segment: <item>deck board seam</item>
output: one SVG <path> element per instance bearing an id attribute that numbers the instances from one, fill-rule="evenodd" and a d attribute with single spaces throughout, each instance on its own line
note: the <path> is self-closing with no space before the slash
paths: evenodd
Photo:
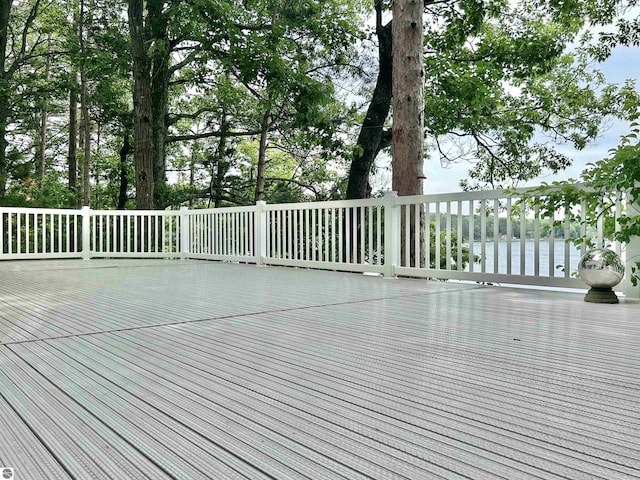
<path id="1" fill-rule="evenodd" d="M 151 329 L 163 327 L 189 324 L 193 324 L 218 320 L 224 320 L 241 317 L 253 316 L 318 309 L 329 307 L 370 303 L 385 300 L 420 297 L 451 293 L 456 293 L 460 291 L 474 291 L 487 288 L 483 286 L 477 286 L 477 287 L 454 289 L 431 292 L 426 292 L 398 295 L 384 296 L 372 298 L 334 302 L 322 304 L 272 309 L 253 312 L 243 312 L 199 319 L 183 320 L 172 322 L 164 322 L 103 330 L 98 330 L 86 332 L 79 332 L 66 335 L 59 335 L 4 342 L 0 342 L 0 346 L 5 345 L 13 345 L 45 341 L 92 336 L 145 329 Z"/>

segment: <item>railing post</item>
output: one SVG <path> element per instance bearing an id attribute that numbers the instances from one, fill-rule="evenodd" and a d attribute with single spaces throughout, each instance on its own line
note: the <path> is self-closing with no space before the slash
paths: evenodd
<path id="1" fill-rule="evenodd" d="M 89 206 L 84 206 L 81 208 L 82 226 L 82 245 L 81 258 L 84 260 L 89 260 L 91 257 L 90 243 L 91 235 L 91 210 Z"/>
<path id="2" fill-rule="evenodd" d="M 255 206 L 254 219 L 254 255 L 256 259 L 256 266 L 264 266 L 264 257 L 266 253 L 266 241 L 267 231 L 266 212 L 263 208 L 267 205 L 265 201 L 257 201 Z"/>
<path id="3" fill-rule="evenodd" d="M 635 263 L 640 262 L 640 237 L 634 235 L 626 245 L 625 254 L 625 278 L 622 285 L 622 291 L 626 299 L 640 300 L 640 285 L 633 286 L 630 280 L 632 272 L 632 267 L 636 269 L 635 274 L 640 276 L 640 271 Z M 627 197 L 626 204 L 626 215 L 629 217 L 640 216 L 640 204 L 636 203 L 632 203 Z"/>
<path id="4" fill-rule="evenodd" d="M 398 263 L 400 238 L 399 209 L 396 203 L 398 196 L 396 191 L 389 191 L 385 193 L 384 202 L 384 276 L 387 278 L 395 278 L 395 269 Z"/>
<path id="5" fill-rule="evenodd" d="M 185 259 L 188 258 L 190 251 L 190 220 L 187 207 L 180 207 L 180 247 L 181 259 Z"/>

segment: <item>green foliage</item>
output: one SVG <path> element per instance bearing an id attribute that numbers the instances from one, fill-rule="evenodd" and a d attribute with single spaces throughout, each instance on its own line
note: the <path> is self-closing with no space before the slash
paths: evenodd
<path id="1" fill-rule="evenodd" d="M 622 137 L 618 146 L 610 150 L 610 156 L 589 165 L 581 174 L 579 180 L 582 185 L 575 185 L 575 179 L 553 182 L 530 191 L 530 202 L 539 205 L 543 214 L 550 214 L 562 208 L 569 212 L 572 219 L 591 230 L 597 226 L 598 222 L 602 222 L 605 238 L 611 242 L 628 243 L 633 237 L 640 237 L 640 214 L 631 214 L 623 209 L 623 215 L 616 220 L 615 206 L 623 192 L 628 204 L 640 205 L 640 125 L 637 121 L 640 117 L 640 112 L 638 111 L 631 116 L 634 121 L 631 125 L 631 131 Z M 586 243 L 589 248 L 594 248 L 593 237 L 582 236 L 572 241 L 577 244 Z M 630 272 L 632 284 L 636 286 L 640 277 L 636 267 Z M 587 207 L 578 214 L 568 207 L 581 204 Z M 635 264 L 640 268 L 640 260 Z"/>
<path id="2" fill-rule="evenodd" d="M 154 15 L 146 50 L 150 59 L 169 58 L 170 81 L 166 112 L 166 162 L 168 186 L 159 188 L 163 204 L 176 206 L 185 203 L 209 205 L 213 198 L 211 193 L 221 191 L 226 204 L 251 204 L 251 168 L 244 168 L 242 156 L 236 153 L 239 144 L 253 142 L 262 119 L 268 112 L 270 149 L 283 151 L 284 156 L 271 155 L 273 164 L 284 158 L 294 158 L 296 167 L 284 167 L 266 183 L 274 198 L 297 200 L 332 196 L 342 178 L 333 171 L 334 157 L 344 155 L 348 138 L 343 133 L 345 119 L 353 113 L 339 100 L 332 78 L 345 70 L 356 56 L 356 41 L 362 37 L 361 16 L 367 11 L 367 2 L 356 0 L 317 2 L 309 0 L 286 2 L 267 0 L 229 1 L 195 0 L 191 2 L 146 2 L 145 14 Z M 44 144 L 46 169 L 51 174 L 68 170 L 66 163 L 70 89 L 78 93 L 77 73 L 82 65 L 86 73 L 92 133 L 92 201 L 95 207 L 113 208 L 117 203 L 120 186 L 119 150 L 125 135 L 132 136 L 132 77 L 126 3 L 94 0 L 84 12 L 84 50 L 80 49 L 78 32 L 79 2 L 43 2 L 24 36 L 21 31 L 35 1 L 13 2 L 10 28 L 12 43 L 5 53 L 7 67 L 19 60 L 11 78 L 0 71 L 0 97 L 10 100 L 8 111 L 7 161 L 0 161 L 0 179 L 11 187 L 3 203 L 26 204 L 35 198 L 32 189 L 42 189 L 42 203 L 50 204 L 46 182 L 37 179 L 37 158 L 42 112 L 46 110 L 48 121 Z M 222 124 L 231 134 L 220 142 Z M 24 43 L 26 55 L 14 59 Z M 135 173 L 128 171 L 129 185 L 134 183 Z M 50 65 L 50 77 L 45 76 L 45 66 Z M 60 176 L 61 192 L 67 179 Z M 177 135 L 190 138 L 176 141 Z"/>
<path id="3" fill-rule="evenodd" d="M 639 97 L 633 82 L 618 86 L 608 84 L 602 74 L 594 68 L 593 39 L 580 33 L 587 24 L 606 24 L 616 19 L 618 0 L 577 0 L 569 2 L 520 0 L 516 2 L 460 0 L 438 4 L 427 9 L 431 19 L 425 23 L 425 128 L 432 141 L 431 145 L 445 163 L 466 160 L 474 164 L 468 178 L 461 182 L 462 189 L 495 188 L 528 180 L 546 171 L 557 172 L 571 164 L 571 159 L 558 149 L 557 145 L 569 144 L 580 151 L 600 134 L 604 121 L 612 117 L 629 118 L 629 107 L 638 103 Z"/>
<path id="4" fill-rule="evenodd" d="M 331 75 L 337 72 L 336 59 L 346 61 L 354 55 L 354 43 L 360 34 L 359 22 L 352 20 L 361 13 L 364 2 L 351 0 L 346 2 L 329 1 L 320 6 L 314 1 L 277 2 L 260 0 L 239 3 L 202 0 L 189 4 L 172 4 L 169 9 L 174 14 L 179 10 L 181 22 L 173 27 L 193 42 L 208 48 L 194 49 L 187 56 L 191 61 L 175 72 L 177 81 L 170 90 L 175 99 L 169 107 L 169 143 L 183 136 L 200 137 L 196 143 L 187 143 L 169 150 L 167 158 L 170 169 L 177 171 L 184 201 L 196 202 L 198 198 L 208 197 L 204 204 L 252 204 L 255 186 L 257 153 L 247 158 L 245 145 L 255 145 L 263 123 L 267 123 L 268 162 L 265 195 L 292 200 L 324 198 L 326 189 L 321 183 L 330 178 L 334 185 L 339 178 L 331 173 L 332 158 L 346 155 L 345 137 L 339 134 L 347 117 L 352 114 L 337 97 Z M 290 158 L 296 165 L 295 169 L 286 165 Z M 206 137 L 210 131 L 219 133 L 212 137 Z M 273 168 L 283 160 L 282 168 Z"/>
<path id="5" fill-rule="evenodd" d="M 356 147 L 352 146 L 359 106 L 347 106 L 353 96 L 370 71 L 366 19 L 372 4 L 363 0 L 292 1 L 268 0 L 196 0 L 145 3 L 162 11 L 149 27 L 155 34 L 145 47 L 149 58 L 167 58 L 171 77 L 166 108 L 166 162 L 168 185 L 159 189 L 163 204 L 232 205 L 253 203 L 258 135 L 265 117 L 269 121 L 265 196 L 268 202 L 337 199 L 344 193 L 343 173 Z M 610 115 L 626 116 L 639 101 L 633 83 L 613 88 L 590 65 L 592 58 L 606 58 L 615 44 L 637 45 L 637 20 L 619 20 L 614 33 L 602 34 L 594 46 L 594 36 L 584 32 L 571 55 L 565 50 L 588 21 L 604 25 L 614 21 L 618 0 L 519 0 L 460 0 L 427 3 L 425 33 L 426 128 L 433 139 L 449 135 L 472 140 L 469 156 L 479 160 L 465 188 L 529 178 L 547 168 L 557 172 L 571 160 L 547 145 L 532 143 L 535 133 L 546 133 L 553 141 L 568 142 L 581 149 L 598 134 L 602 119 Z M 86 69 L 92 133 L 93 205 L 109 209 L 117 206 L 120 184 L 119 152 L 124 137 L 132 134 L 132 78 L 126 2 L 91 1 L 85 19 L 85 51 L 81 52 L 77 30 L 78 2 L 40 2 L 37 14 L 22 35 L 35 0 L 12 3 L 10 46 L 5 53 L 5 72 L 0 72 L 0 100 L 7 99 L 6 159 L 0 167 L 0 176 L 9 186 L 2 203 L 68 206 L 73 201 L 66 188 L 69 91 L 78 88 L 76 75 L 81 65 Z M 47 175 L 40 183 L 36 159 L 40 140 L 41 112 L 49 114 L 44 146 Z M 135 175 L 130 156 L 126 167 L 131 205 Z M 443 151 L 445 161 L 458 158 Z"/>
<path id="6" fill-rule="evenodd" d="M 465 270 L 471 260 L 476 264 L 480 261 L 480 257 L 476 255 L 471 259 L 470 256 L 470 249 L 466 246 L 462 246 L 462 252 L 461 263 L 458 264 L 458 230 L 450 230 L 449 243 L 451 255 L 449 259 L 451 270 Z M 435 222 L 430 222 L 429 233 L 430 239 L 429 243 L 430 249 L 429 255 L 430 263 L 429 268 L 436 268 L 436 226 Z M 439 244 L 440 256 L 438 269 L 447 269 L 447 238 L 446 231 L 442 230 L 437 241 Z"/>
<path id="7" fill-rule="evenodd" d="M 39 184 L 28 177 L 18 182 L 13 182 L 7 192 L 5 198 L 1 200 L 3 206 L 30 207 L 37 208 L 67 208 L 70 204 L 72 195 L 65 185 L 66 184 L 64 176 L 59 172 L 54 171 L 47 174 Z"/>

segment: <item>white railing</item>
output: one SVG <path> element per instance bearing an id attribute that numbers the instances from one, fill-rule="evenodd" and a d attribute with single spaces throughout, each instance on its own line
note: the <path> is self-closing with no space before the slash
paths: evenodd
<path id="1" fill-rule="evenodd" d="M 549 215 L 526 195 L 526 190 L 512 191 L 486 191 L 403 197 L 390 192 L 383 198 L 360 200 L 270 205 L 260 201 L 256 206 L 200 210 L 160 211 L 94 211 L 85 206 L 82 210 L 63 210 L 0 208 L 0 259 L 123 257 L 193 258 L 362 272 L 430 278 L 583 288 L 584 284 L 576 277 L 577 261 L 586 250 L 585 244 L 577 250 L 567 239 L 591 234 L 598 246 L 609 246 L 624 256 L 624 245 L 607 244 L 602 221 L 591 231 L 571 220 L 582 215 L 587 205 L 569 205 Z M 624 213 L 623 202 L 619 199 L 611 208 L 616 219 Z"/>
<path id="2" fill-rule="evenodd" d="M 166 211 L 90 211 L 90 257 L 164 257 L 181 257 L 180 238 L 181 218 L 178 212 Z"/>
<path id="3" fill-rule="evenodd" d="M 586 243 L 576 248 L 570 240 L 578 236 L 592 235 L 595 246 L 607 246 L 624 255 L 620 244 L 606 244 L 603 221 L 598 222 L 593 231 L 587 232 L 585 224 L 571 222 L 571 218 L 582 218 L 586 209 L 585 201 L 578 205 L 569 205 L 550 214 L 541 211 L 538 200 L 545 195 L 529 196 L 527 188 L 511 191 L 481 191 L 418 196 L 398 197 L 395 201 L 399 225 L 396 230 L 407 232 L 398 248 L 395 273 L 399 275 L 436 278 L 564 287 L 585 287 L 577 277 L 577 265 L 580 258 L 587 250 Z M 620 197 L 612 207 L 615 220 L 622 215 L 622 199 Z"/>
<path id="4" fill-rule="evenodd" d="M 81 212 L 77 210 L 16 208 L 0 208 L 0 237 L 2 241 L 0 247 L 0 259 L 55 258 L 79 257 L 83 220 Z"/>
<path id="5" fill-rule="evenodd" d="M 384 273 L 383 253 L 384 249 L 384 199 L 368 199 L 364 200 L 338 201 L 298 204 L 264 205 L 264 211 L 266 228 L 264 258 L 265 263 L 279 265 L 348 270 L 359 272 L 366 271 Z"/>
<path id="6" fill-rule="evenodd" d="M 232 208 L 226 208 L 199 210 L 193 210 L 181 209 L 182 218 L 186 219 L 188 227 L 186 234 L 185 244 L 189 246 L 188 251 L 188 257 L 193 258 L 216 260 L 255 262 L 254 245 L 254 235 L 255 213 L 256 207 L 236 207 Z M 187 254 L 186 248 L 183 253 Z"/>

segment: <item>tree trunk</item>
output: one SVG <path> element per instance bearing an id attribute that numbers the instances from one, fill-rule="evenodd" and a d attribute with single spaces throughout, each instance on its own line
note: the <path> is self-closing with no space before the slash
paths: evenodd
<path id="1" fill-rule="evenodd" d="M 9 76 L 6 70 L 7 40 L 8 42 L 8 26 L 12 2 L 11 0 L 2 0 L 0 3 L 0 202 L 4 199 L 8 180 L 7 147 L 6 132 L 9 113 Z"/>
<path id="2" fill-rule="evenodd" d="M 191 159 L 189 163 L 189 185 L 191 193 L 195 190 L 195 184 L 196 176 L 195 178 L 197 158 L 196 157 L 196 152 L 200 154 L 200 143 L 196 141 L 193 144 L 191 151 Z M 190 195 L 188 201 L 188 208 L 191 209 L 194 203 L 194 199 L 192 195 Z M 210 204 L 210 196 L 209 198 L 209 206 Z M 211 184 L 210 187 L 211 190 Z"/>
<path id="3" fill-rule="evenodd" d="M 226 147 L 228 138 L 227 135 L 230 128 L 230 123 L 227 115 L 226 108 L 223 108 L 220 130 L 221 135 L 219 140 L 216 158 L 214 206 L 218 208 L 222 206 L 223 194 L 223 184 L 229 165 L 225 160 L 227 147 Z M 214 181 L 214 177 L 212 175 L 212 182 Z"/>
<path id="4" fill-rule="evenodd" d="M 82 182 L 82 204 L 87 207 L 90 203 L 90 171 L 91 149 L 91 136 L 89 110 L 87 103 L 87 81 L 85 76 L 81 81 L 81 134 L 83 149 Z"/>
<path id="5" fill-rule="evenodd" d="M 88 83 L 86 69 L 86 61 L 85 26 L 87 12 L 85 8 L 85 0 L 80 0 L 79 24 L 78 29 L 80 52 L 80 60 L 79 64 L 80 70 L 80 93 L 81 115 L 81 140 L 83 148 L 82 185 L 82 206 L 89 206 L 90 202 L 90 170 L 91 148 L 91 136 L 89 110 L 87 94 Z"/>
<path id="6" fill-rule="evenodd" d="M 90 167 L 89 171 L 94 182 L 89 184 L 90 188 L 90 192 L 95 190 L 96 194 L 93 198 L 92 196 L 90 202 L 95 202 L 94 209 L 103 209 L 103 203 L 102 205 L 103 198 L 100 194 L 100 178 L 101 174 L 99 162 L 94 162 Z M 93 121 L 95 137 L 91 144 L 92 144 L 94 149 L 93 152 L 98 158 L 102 157 L 102 148 L 101 141 L 102 139 L 103 125 L 99 119 Z M 92 153 L 89 158 L 94 158 Z M 90 114 L 89 117 L 91 119 Z"/>
<path id="7" fill-rule="evenodd" d="M 7 121 L 8 113 L 5 105 L 2 105 L 5 101 L 0 93 L 0 205 L 1 205 L 6 193 L 7 184 L 9 176 L 7 159 L 6 154 L 7 144 L 6 137 Z"/>
<path id="8" fill-rule="evenodd" d="M 416 0 L 395 0 L 393 11 L 393 26 L 392 30 L 393 42 L 393 114 L 392 147 L 393 151 L 392 166 L 393 171 L 392 186 L 399 196 L 422 194 L 424 127 L 423 117 L 424 111 L 423 30 L 422 23 L 423 3 Z"/>
<path id="9" fill-rule="evenodd" d="M 152 112 L 151 113 L 152 123 L 151 127 L 152 137 L 153 172 L 154 186 L 154 205 L 158 208 L 163 208 L 167 202 L 164 193 L 166 183 L 166 150 L 165 146 L 167 134 L 167 126 L 166 121 L 168 106 L 168 86 L 169 82 L 167 70 L 161 67 L 161 71 L 157 70 L 156 60 L 154 59 L 154 64 L 152 80 L 151 105 Z"/>
<path id="10" fill-rule="evenodd" d="M 269 130 L 271 126 L 271 116 L 273 105 L 273 100 L 268 79 L 265 86 L 265 91 L 268 92 L 267 101 L 261 124 L 261 130 L 258 155 L 258 162 L 256 172 L 256 186 L 254 200 L 256 202 L 264 200 L 266 158 L 268 143 Z M 271 26 L 271 37 L 275 38 L 277 34 L 276 29 L 279 17 L 279 3 L 277 0 L 272 3 Z"/>
<path id="11" fill-rule="evenodd" d="M 43 101 L 40 116 L 40 128 L 37 152 L 36 154 L 37 170 L 37 179 L 41 185 L 46 171 L 46 143 L 48 124 L 48 102 L 46 98 Z M 51 51 L 52 34 L 50 32 L 47 39 L 47 54 L 45 66 L 45 81 L 47 84 L 50 80 L 51 59 L 50 55 Z"/>
<path id="12" fill-rule="evenodd" d="M 165 206 L 164 190 L 166 183 L 166 154 L 167 122 L 170 74 L 169 64 L 171 51 L 167 28 L 167 19 L 164 11 L 164 2 L 160 0 L 147 0 L 148 22 L 148 27 L 150 34 L 150 41 L 154 47 L 151 60 L 151 118 L 154 190 L 154 204 L 157 209 Z"/>
<path id="13" fill-rule="evenodd" d="M 131 46 L 133 65 L 134 87 L 133 97 L 134 105 L 134 154 L 136 174 L 135 182 L 136 190 L 136 209 L 153 209 L 154 203 L 154 171 L 152 147 L 152 137 L 151 122 L 152 118 L 151 97 L 150 63 L 147 53 L 147 48 L 145 44 L 143 7 L 143 0 L 129 0 L 128 7 L 128 17 L 131 41 Z"/>
<path id="14" fill-rule="evenodd" d="M 424 112 L 423 27 L 422 21 L 423 11 L 423 2 L 415 0 L 395 0 L 393 8 L 393 81 L 392 178 L 392 188 L 400 196 L 423 194 L 423 165 L 424 125 L 423 118 Z M 405 219 L 406 214 L 403 209 L 400 234 L 401 256 L 404 266 L 422 266 L 421 252 L 416 252 L 413 238 L 419 233 L 415 231 L 415 211 L 411 209 L 411 218 Z M 410 240 L 410 252 L 405 252 L 405 240 L 409 236 Z M 407 232 L 405 220 L 409 220 L 410 228 Z M 424 215 L 420 215 L 420 223 L 424 223 Z"/>
<path id="15" fill-rule="evenodd" d="M 68 164 L 68 185 L 72 196 L 71 203 L 71 207 L 78 207 L 77 162 L 77 147 L 78 143 L 77 128 L 77 112 L 78 108 L 77 101 L 77 75 L 74 71 L 71 76 L 73 83 L 69 91 L 69 123 L 68 146 L 68 154 L 67 158 Z"/>
<path id="16" fill-rule="evenodd" d="M 128 135 L 124 135 L 123 145 L 120 151 L 120 163 L 119 167 L 120 171 L 120 180 L 118 202 L 117 210 L 125 210 L 128 197 L 127 193 L 128 189 L 128 178 L 127 157 L 131 152 L 133 148 L 130 144 Z"/>
<path id="17" fill-rule="evenodd" d="M 161 0 L 129 0 L 128 15 L 131 39 L 134 79 L 134 151 L 136 170 L 136 208 L 161 208 L 165 207 L 164 189 L 166 182 L 166 159 L 167 119 L 169 91 L 171 46 L 168 38 L 167 19 L 164 11 L 165 3 Z"/>
<path id="18" fill-rule="evenodd" d="M 37 171 L 37 179 L 40 184 L 42 184 L 46 170 L 46 141 L 48 125 L 48 111 L 47 100 L 44 99 L 40 114 L 40 128 L 36 155 Z"/>
<path id="19" fill-rule="evenodd" d="M 169 99 L 169 60 L 170 52 L 167 38 L 166 22 L 157 20 L 151 23 L 160 23 L 164 26 L 152 34 L 155 42 L 163 42 L 167 46 L 155 50 L 151 63 L 151 99 L 151 128 L 153 156 L 154 202 L 157 208 L 163 206 L 167 200 L 163 198 L 163 193 L 166 182 L 166 175 L 167 167 L 166 160 L 167 118 Z"/>
<path id="20" fill-rule="evenodd" d="M 258 161 L 256 179 L 255 201 L 264 201 L 265 176 L 266 156 L 266 152 L 268 144 L 268 137 L 270 126 L 270 122 L 271 108 L 269 107 L 264 113 L 261 125 L 261 131 L 258 156 Z"/>
<path id="21" fill-rule="evenodd" d="M 374 161 L 380 150 L 386 146 L 390 138 L 384 140 L 384 124 L 389 114 L 391 104 L 392 92 L 392 23 L 382 26 L 382 11 L 381 0 L 376 0 L 376 30 L 379 42 L 378 52 L 379 60 L 379 71 L 375 89 L 357 140 L 357 149 L 351 164 L 346 195 L 346 199 L 353 199 L 366 198 L 370 195 L 369 178 Z"/>

